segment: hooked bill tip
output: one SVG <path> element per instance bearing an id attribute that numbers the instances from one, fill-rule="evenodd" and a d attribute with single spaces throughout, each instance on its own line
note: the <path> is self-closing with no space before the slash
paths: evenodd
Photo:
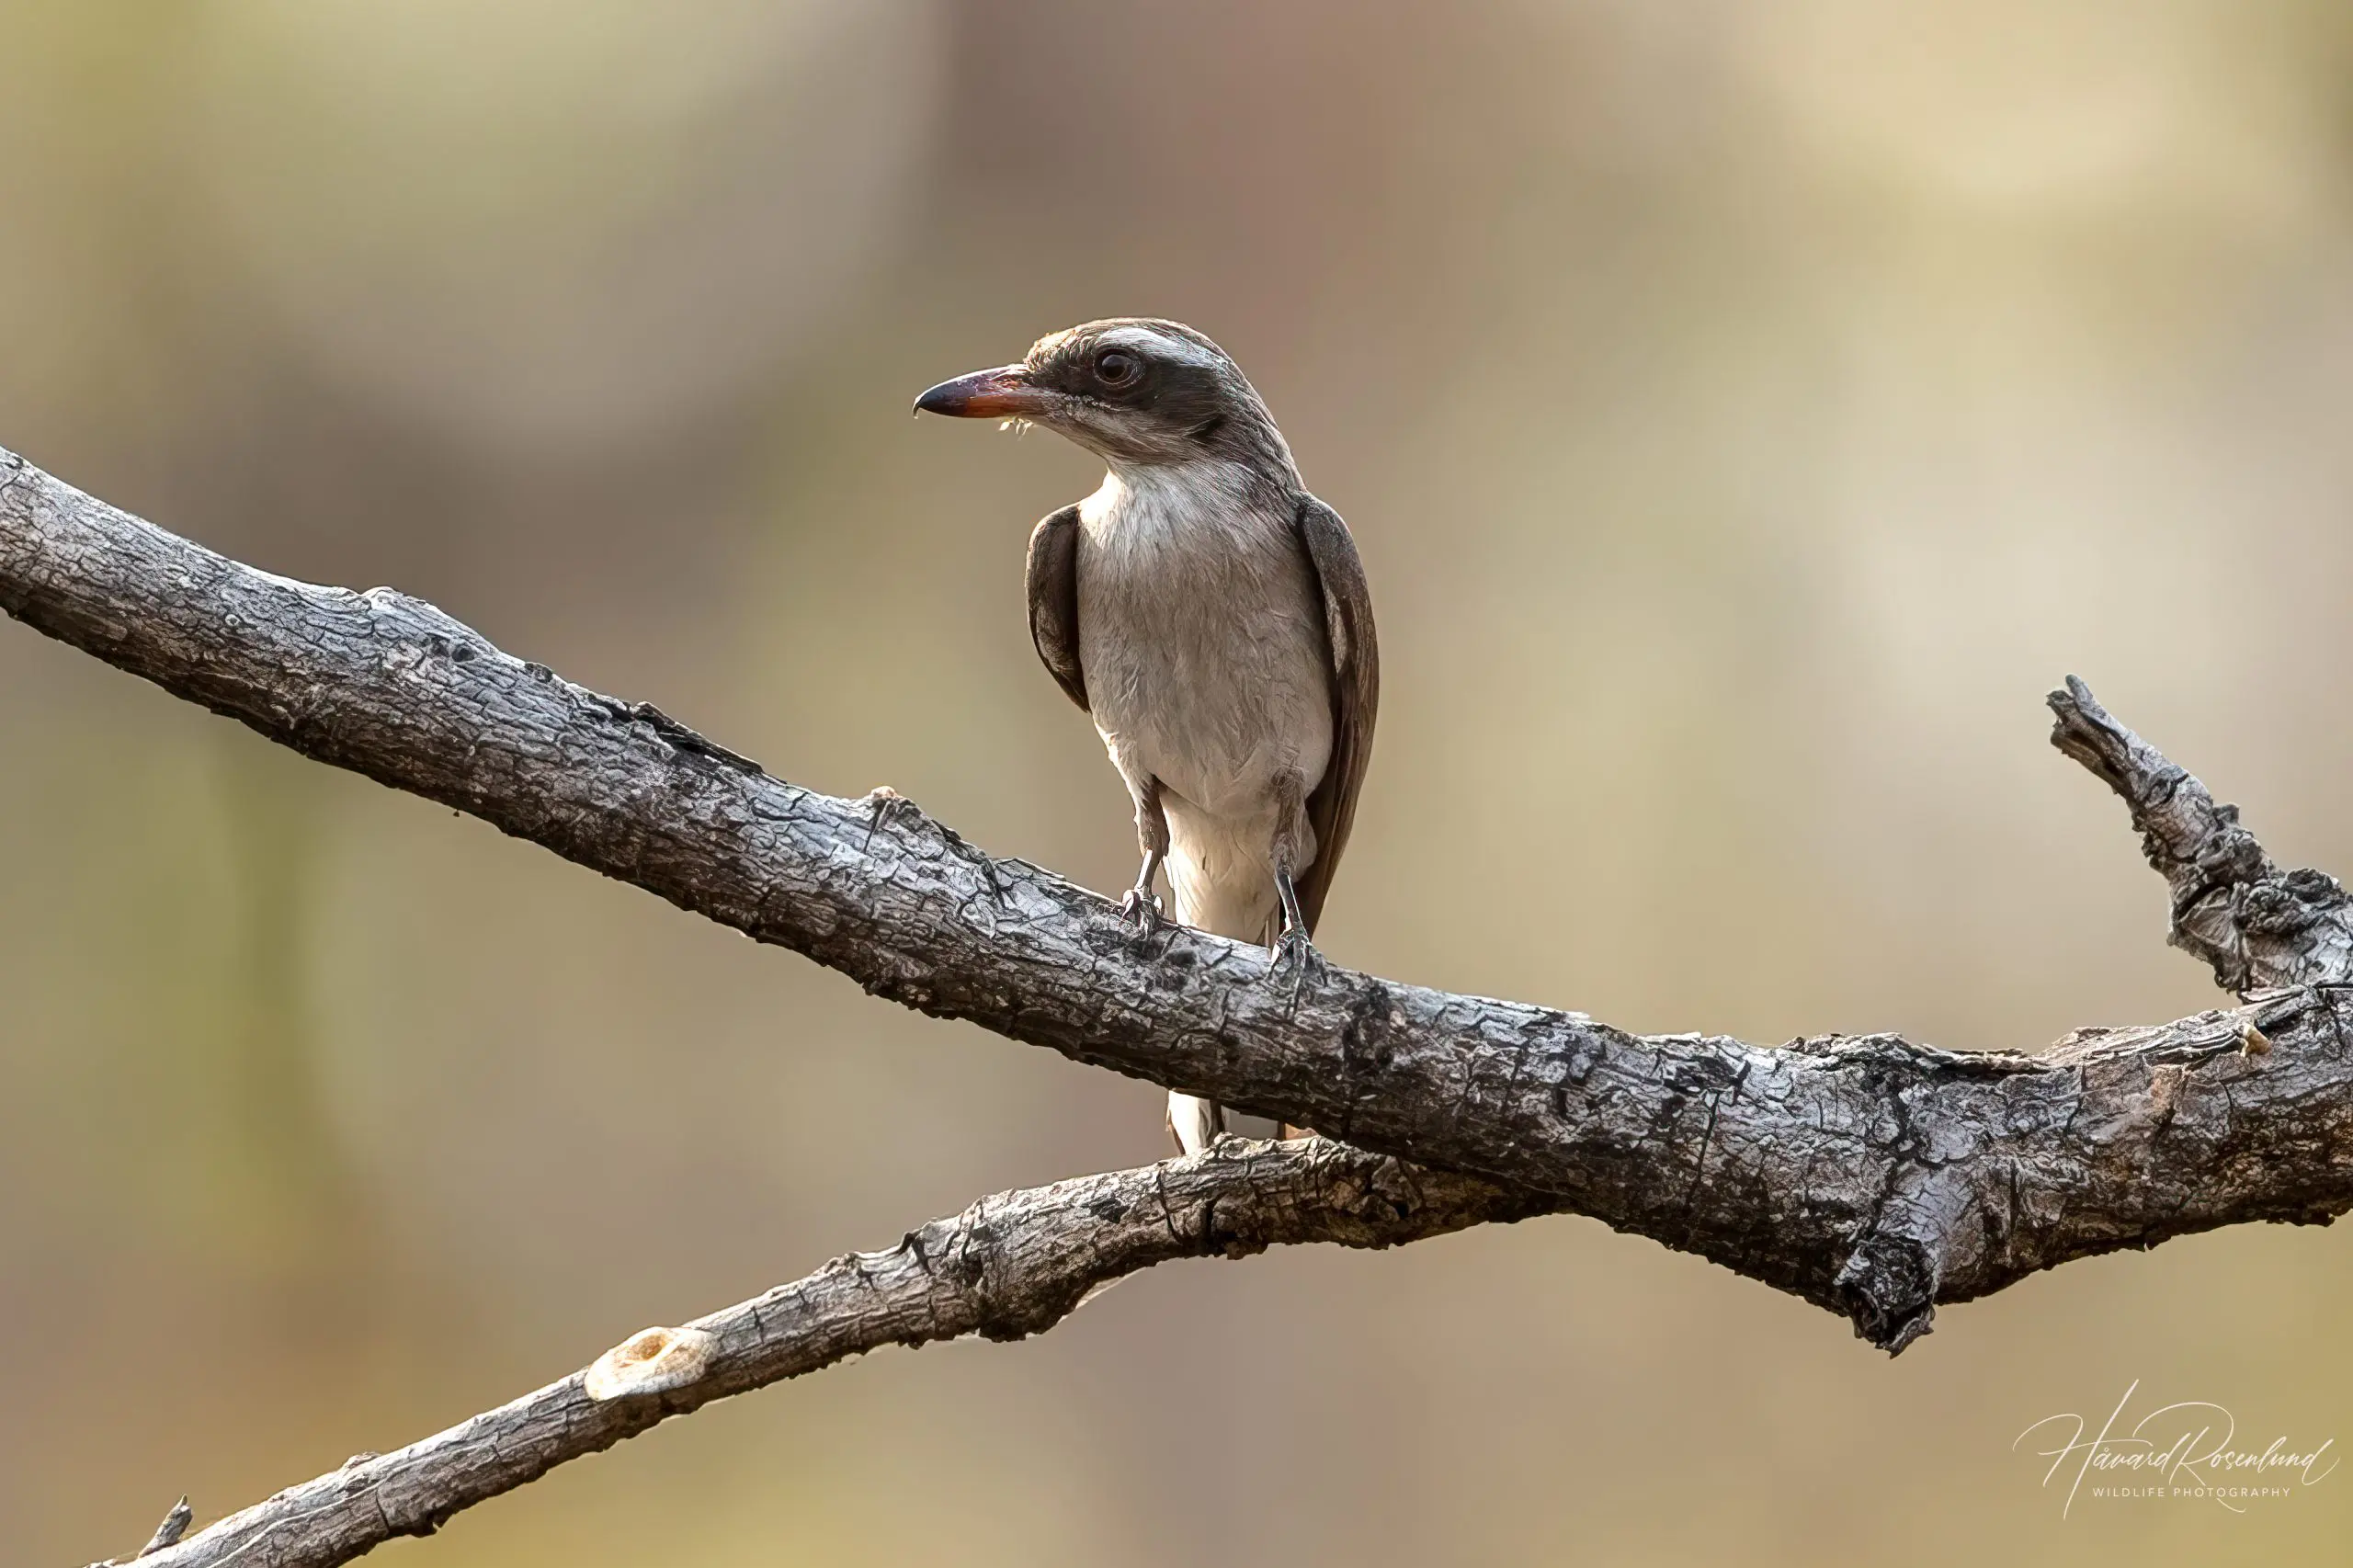
<path id="1" fill-rule="evenodd" d="M 914 403 L 915 413 L 928 412 L 946 416 L 970 418 L 1028 416 L 1039 411 L 1043 401 L 1039 391 L 1028 379 L 1023 366 L 1013 365 L 975 372 L 940 383 L 926 391 Z"/>
<path id="2" fill-rule="evenodd" d="M 915 400 L 911 413 L 919 414 L 925 412 L 952 415 L 957 410 L 956 382 L 950 381 L 928 389 Z"/>

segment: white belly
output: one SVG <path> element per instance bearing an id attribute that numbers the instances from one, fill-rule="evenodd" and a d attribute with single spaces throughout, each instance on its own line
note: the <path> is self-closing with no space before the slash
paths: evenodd
<path id="1" fill-rule="evenodd" d="M 1108 482 L 1082 508 L 1077 574 L 1080 654 L 1093 715 L 1111 758 L 1133 789 L 1156 778 L 1172 831 L 1170 875 L 1180 920 L 1245 940 L 1265 937 L 1275 903 L 1271 852 L 1286 775 L 1303 797 L 1321 781 L 1332 750 L 1332 697 L 1320 591 L 1288 515 L 1254 506 L 1237 477 L 1199 470 L 1165 470 Z M 1296 869 L 1305 869 L 1315 846 L 1307 843 Z"/>

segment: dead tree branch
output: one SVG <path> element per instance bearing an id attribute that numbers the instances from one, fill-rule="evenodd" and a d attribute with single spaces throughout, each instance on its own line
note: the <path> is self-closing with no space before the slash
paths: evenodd
<path id="1" fill-rule="evenodd" d="M 896 799 L 845 801 L 787 785 L 653 709 L 595 694 L 505 653 L 435 608 L 382 588 L 363 595 L 293 582 L 244 567 L 96 501 L 0 450 L 0 609 L 306 755 L 450 806 L 757 938 L 802 952 L 893 1000 L 1138 1077 L 1321 1130 L 1370 1153 L 1462 1175 L 1444 1224 L 1567 1209 L 1702 1256 L 1849 1317 L 1862 1335 L 1893 1352 L 1927 1330 L 1936 1304 L 1971 1300 L 2064 1261 L 2250 1220 L 2325 1222 L 2353 1204 L 2353 1058 L 2344 1033 L 2353 919 L 2339 884 L 2318 871 L 2282 872 L 2204 788 L 2103 712 L 2079 682 L 2054 695 L 2055 743 L 2118 790 L 2173 891 L 2174 941 L 2210 962 L 2243 1005 L 2158 1026 L 2078 1030 L 2042 1053 L 1953 1053 L 1887 1035 L 1809 1037 L 1775 1049 L 1708 1035 L 1640 1037 L 1574 1013 L 1436 992 L 1322 964 L 1274 968 L 1259 950 L 1177 928 L 1140 937 L 1103 900 L 1023 862 L 993 858 Z M 1165 1228 L 1219 1236 L 1279 1161 L 1344 1157 L 1321 1146 L 1261 1165 L 1200 1165 L 1233 1180 Z M 1124 1222 L 1082 1206 L 1057 1209 L 1035 1244 L 1093 1256 Z M 675 1391 L 678 1409 L 754 1383 L 741 1369 Z M 1240 1245 L 1346 1236 L 1234 1229 Z M 1091 1179 L 1113 1184 L 1172 1178 L 1176 1165 Z M 777 1363 L 796 1371 L 844 1354 L 801 1349 Z M 841 1344 L 854 1330 L 816 1324 L 806 1343 Z M 1432 1191 L 1445 1179 L 1418 1170 L 1397 1177 Z M 244 1562 L 341 1562 L 251 1552 Z M 221 1525 L 169 1551 L 204 1551 Z"/>

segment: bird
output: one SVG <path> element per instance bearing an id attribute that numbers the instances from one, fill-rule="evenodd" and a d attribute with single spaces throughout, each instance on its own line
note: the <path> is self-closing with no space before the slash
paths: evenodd
<path id="1" fill-rule="evenodd" d="M 1173 320 L 1129 316 L 1090 322 L 1040 337 L 1021 361 L 961 376 L 923 392 L 915 411 L 1047 428 L 1105 461 L 1107 473 L 1095 493 L 1042 518 L 1029 538 L 1026 578 L 1029 628 L 1040 660 L 1070 699 L 1089 715 L 1133 803 L 1142 868 L 1121 903 L 1121 917 L 1148 931 L 1164 916 L 1154 881 L 1165 870 L 1180 924 L 1225 937 L 1267 945 L 1280 967 L 1317 961 L 1312 937 L 1350 832 L 1371 750 L 1379 695 L 1379 653 L 1370 591 L 1356 543 L 1340 515 L 1305 488 L 1290 447 L 1258 392 L 1232 358 L 1206 335 Z M 1226 1131 L 1223 1108 L 1211 1098 L 1171 1091 L 1167 1122 L 1181 1154 L 1199 1153 Z"/>

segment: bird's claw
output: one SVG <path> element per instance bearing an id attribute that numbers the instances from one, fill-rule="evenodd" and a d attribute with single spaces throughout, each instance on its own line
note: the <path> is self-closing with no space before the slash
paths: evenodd
<path id="1" fill-rule="evenodd" d="M 1302 926 L 1289 925 L 1279 933 L 1270 949 L 1269 976 L 1291 971 L 1301 977 L 1324 965 L 1324 957 Z"/>
<path id="2" fill-rule="evenodd" d="M 1148 933 L 1155 929 L 1163 918 L 1163 908 L 1160 899 L 1145 888 L 1138 887 L 1128 890 L 1121 902 L 1120 915 L 1122 921 L 1135 924 L 1141 933 Z"/>

